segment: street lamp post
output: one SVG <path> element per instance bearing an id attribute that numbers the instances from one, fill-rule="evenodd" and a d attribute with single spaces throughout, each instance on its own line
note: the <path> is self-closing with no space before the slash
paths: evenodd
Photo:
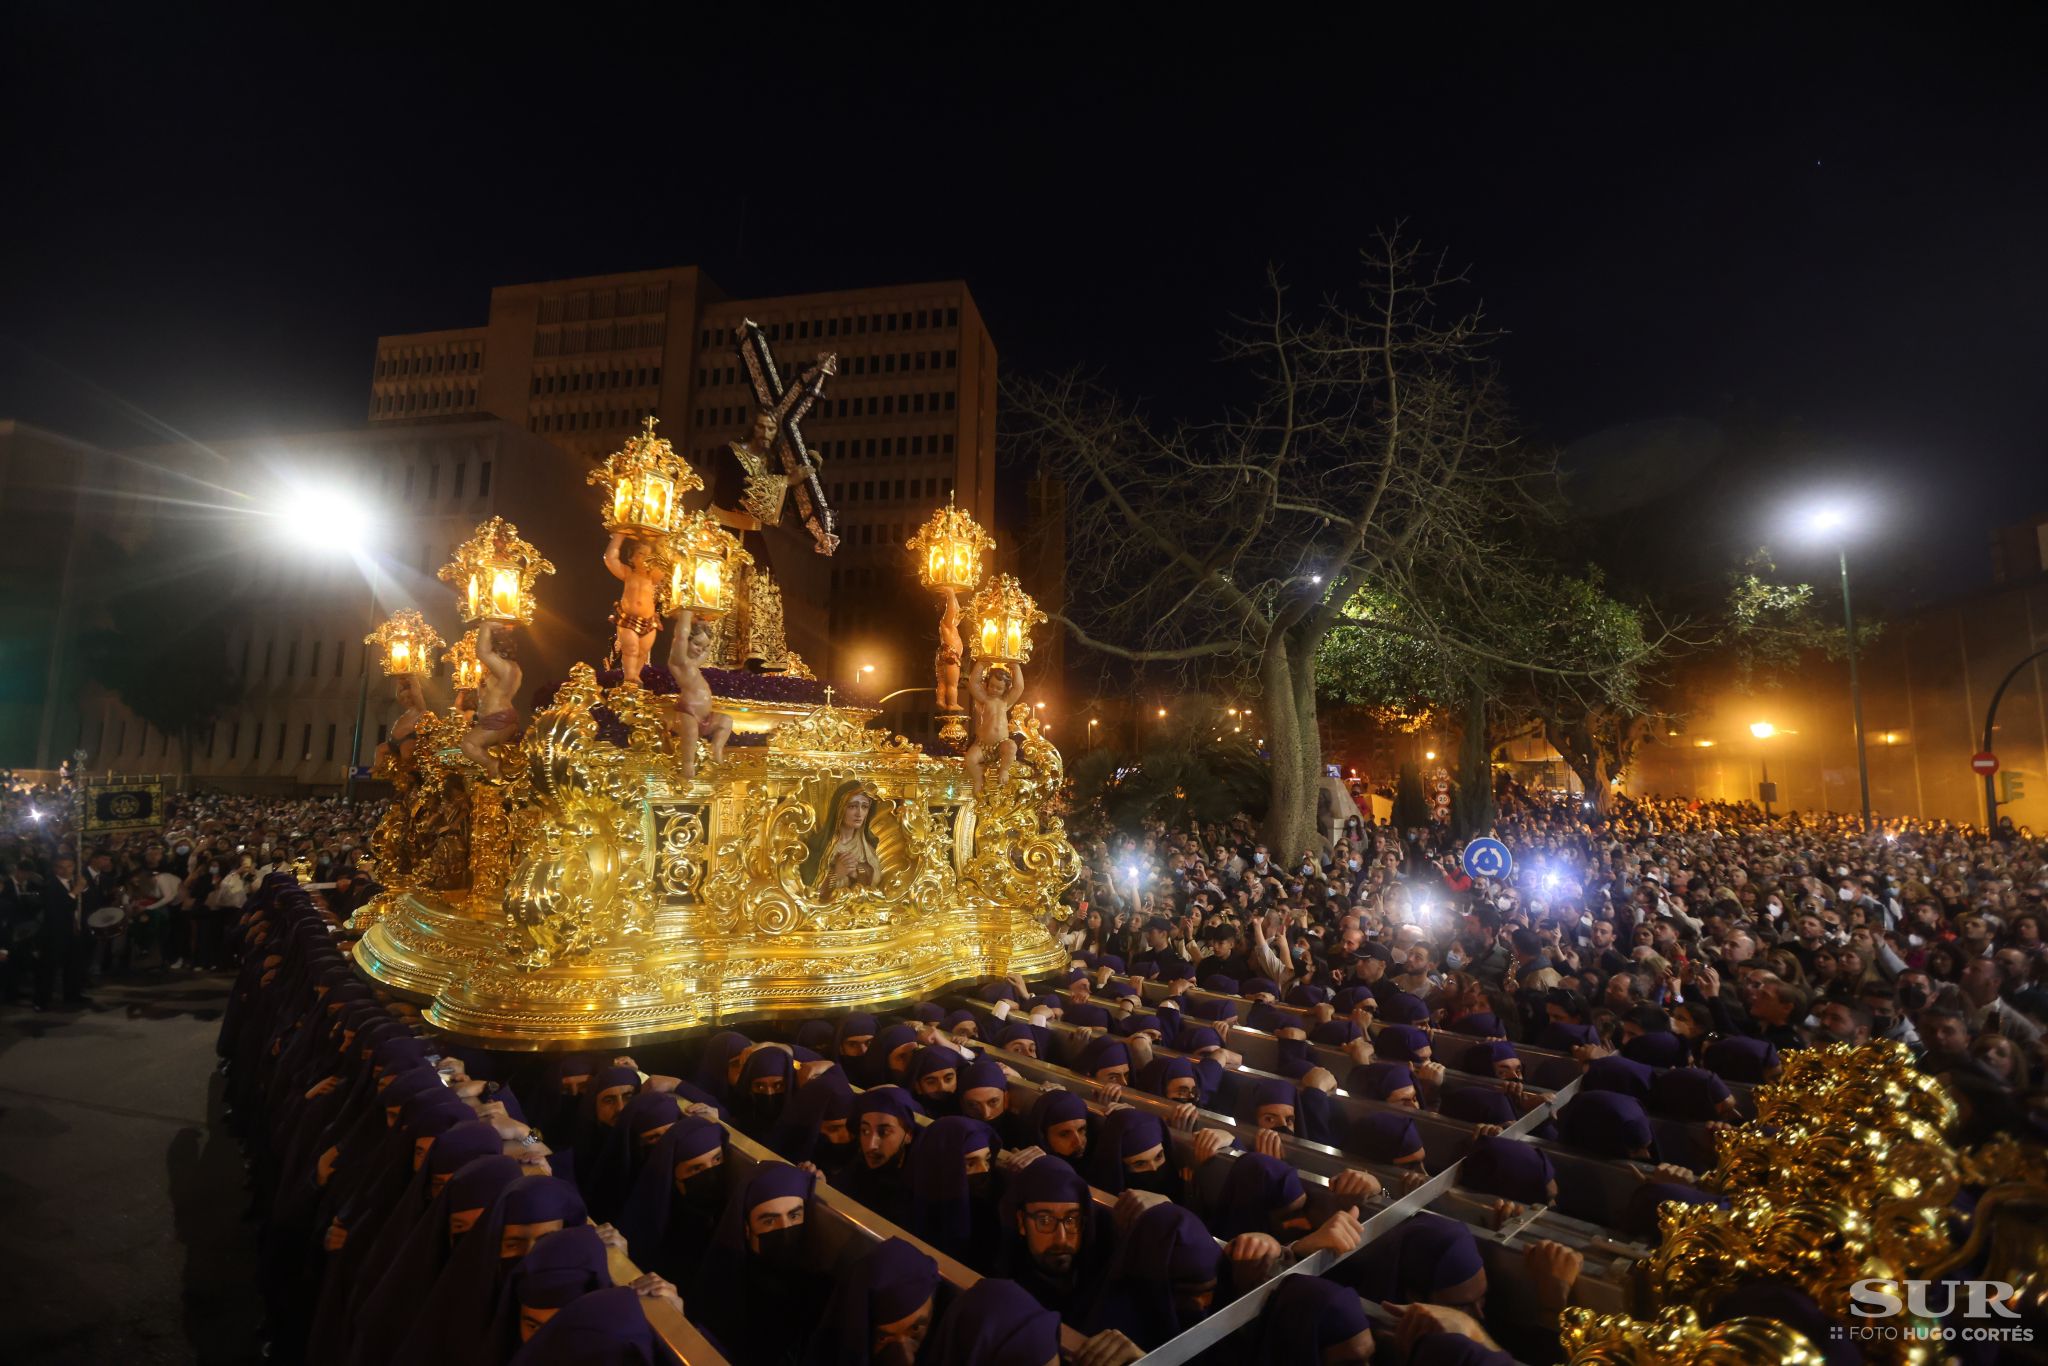
<path id="1" fill-rule="evenodd" d="M 1862 825 L 1866 831 L 1871 827 L 1871 809 L 1870 786 L 1858 665 L 1858 645 L 1846 553 L 1846 542 L 1837 544 L 1847 643 L 1847 657 L 1859 777 Z"/>
<path id="2" fill-rule="evenodd" d="M 356 773 L 360 760 L 361 743 L 366 720 L 368 681 L 369 646 L 360 646 L 359 662 L 360 676 L 358 704 L 352 736 L 351 748 L 344 786 L 344 804 L 352 807 L 355 794 Z M 375 580 L 372 574 L 369 578 L 370 623 L 373 630 L 378 618 Z"/>
<path id="3" fill-rule="evenodd" d="M 1858 647 L 1846 552 L 1849 517 L 1847 510 L 1839 506 L 1827 506 L 1813 512 L 1808 519 L 1811 532 L 1833 541 L 1837 552 L 1846 634 L 1847 657 L 1858 768 L 1862 825 L 1867 831 L 1871 825 L 1870 787 L 1858 665 Z"/>
<path id="4" fill-rule="evenodd" d="M 1760 764 L 1759 794 L 1766 818 L 1770 819 L 1773 815 L 1772 807 L 1776 794 L 1768 773 L 1767 752 L 1763 743 L 1777 732 L 1775 726 L 1771 722 L 1759 721 L 1750 725 L 1750 731 L 1757 741 Z"/>

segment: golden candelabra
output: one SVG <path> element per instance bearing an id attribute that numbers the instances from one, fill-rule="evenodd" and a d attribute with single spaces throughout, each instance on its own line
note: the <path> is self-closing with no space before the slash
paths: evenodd
<path id="1" fill-rule="evenodd" d="M 1034 627 L 1048 621 L 1047 616 L 1013 576 L 1006 574 L 991 579 L 974 597 L 970 614 L 973 624 L 971 637 L 977 658 L 1019 664 L 1028 662 L 1032 644 L 1031 634 Z"/>
<path id="2" fill-rule="evenodd" d="M 995 552 L 995 541 L 967 512 L 954 506 L 950 494 L 946 507 L 936 511 L 906 543 L 906 548 L 913 553 L 921 585 L 929 589 L 971 592 L 979 585 L 985 561 Z"/>
<path id="3" fill-rule="evenodd" d="M 705 511 L 689 511 L 679 517 L 663 548 L 670 565 L 660 609 L 664 617 L 684 608 L 709 623 L 732 609 L 741 587 L 741 568 L 752 564 L 752 558 L 737 539 Z"/>
<path id="4" fill-rule="evenodd" d="M 458 692 L 475 690 L 481 681 L 482 667 L 477 655 L 477 629 L 472 628 L 443 654 L 442 660 L 451 667 L 451 686 Z"/>
<path id="5" fill-rule="evenodd" d="M 683 512 L 681 496 L 704 488 L 704 481 L 665 438 L 656 435 L 657 418 L 647 416 L 643 428 L 587 475 L 587 482 L 604 486 L 608 495 L 603 524 L 606 530 L 631 536 L 657 539 L 669 535 Z"/>
<path id="6" fill-rule="evenodd" d="M 1067 915 L 1059 896 L 1079 870 L 1060 818 L 1062 759 L 1027 715 L 1010 777 L 976 796 L 960 759 L 934 756 L 872 724 L 876 713 L 819 700 L 774 703 L 601 685 L 593 668 L 580 663 L 524 723 L 485 694 L 473 726 L 517 738 L 493 743 L 500 772 L 488 778 L 431 714 L 403 763 L 394 766 L 395 797 L 371 844 L 381 894 L 357 915 L 356 963 L 375 980 L 422 1004 L 438 1029 L 489 1046 L 526 1050 L 628 1042 L 748 1019 L 899 1001 L 959 979 L 1050 970 L 1066 960 L 1050 926 Z M 669 560 L 662 611 L 686 607 L 708 620 L 730 616 L 745 568 L 755 634 L 774 585 L 729 532 L 675 499 L 704 485 L 649 425 L 591 477 L 606 486 L 605 528 L 650 539 Z M 532 620 L 534 577 L 553 568 L 508 525 L 493 520 L 441 571 L 467 620 Z M 998 646 L 1023 659 L 1041 612 L 1007 579 L 995 603 Z M 738 738 L 687 776 L 677 744 L 704 732 L 715 708 Z M 475 663 L 474 634 L 449 655 L 458 670 Z"/>
<path id="7" fill-rule="evenodd" d="M 436 667 L 434 656 L 442 647 L 443 641 L 417 610 L 408 608 L 399 610 L 364 638 L 364 644 L 377 647 L 383 672 L 387 677 L 410 676 L 426 679 L 432 676 Z"/>
<path id="8" fill-rule="evenodd" d="M 457 592 L 459 613 L 465 622 L 498 621 L 530 625 L 535 608 L 534 584 L 539 575 L 556 573 L 555 566 L 519 535 L 515 525 L 495 516 L 479 526 L 470 539 L 456 548 L 449 563 L 439 570 L 438 578 Z M 469 638 L 474 651 L 474 631 Z"/>
<path id="9" fill-rule="evenodd" d="M 960 634 L 960 594 L 973 592 L 981 582 L 985 563 L 995 552 L 995 541 L 966 511 L 955 506 L 950 493 L 946 507 L 937 510 L 905 544 L 911 555 L 921 585 L 945 596 L 940 624 L 941 638 L 934 666 L 940 740 L 956 752 L 964 749 L 968 738 L 966 718 L 958 696 L 966 642 Z"/>

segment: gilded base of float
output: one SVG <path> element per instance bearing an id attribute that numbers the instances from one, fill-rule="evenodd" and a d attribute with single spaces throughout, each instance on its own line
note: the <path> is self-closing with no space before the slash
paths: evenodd
<path id="1" fill-rule="evenodd" d="M 1068 955 L 1037 925 L 1020 927 L 963 909 L 925 913 L 926 932 L 910 935 L 883 933 L 820 936 L 796 955 L 726 955 L 705 939 L 649 950 L 590 954 L 576 964 L 524 972 L 508 963 L 496 935 L 457 908 L 409 894 L 393 900 L 355 948 L 356 961 L 367 975 L 421 1006 L 436 1029 L 465 1043 L 516 1051 L 633 1043 L 772 1018 L 805 1018 L 840 1009 L 889 1006 L 986 973 L 1033 975 L 1063 967 Z"/>
<path id="2" fill-rule="evenodd" d="M 490 780 L 428 729 L 395 779 L 400 793 L 373 845 L 386 892 L 358 914 L 357 964 L 369 978 L 423 1005 L 430 1023 L 454 1037 L 494 1048 L 533 1050 L 640 1041 L 740 1022 L 894 1003 L 955 981 L 991 974 L 1038 974 L 1066 962 L 1050 926 L 1065 913 L 1058 900 L 1078 865 L 1054 808 L 1062 776 L 1059 757 L 1027 713 L 1013 718 L 1023 743 L 1008 782 L 976 797 L 959 759 L 934 757 L 869 725 L 873 713 L 833 707 L 729 708 L 743 733 L 765 734 L 765 744 L 736 746 L 686 779 L 664 726 L 671 701 L 635 687 L 605 689 L 580 665 Z M 860 879 L 851 886 L 828 886 L 831 848 L 859 849 Z M 841 825 L 857 797 L 869 804 L 865 824 Z"/>

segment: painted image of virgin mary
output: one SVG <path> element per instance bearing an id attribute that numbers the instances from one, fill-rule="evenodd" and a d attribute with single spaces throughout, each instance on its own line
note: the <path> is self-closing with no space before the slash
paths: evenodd
<path id="1" fill-rule="evenodd" d="M 834 792 L 827 808 L 827 819 L 800 871 L 804 885 L 814 899 L 825 900 L 847 889 L 874 887 L 882 877 L 878 846 L 871 819 L 879 802 L 857 779 L 842 783 Z"/>

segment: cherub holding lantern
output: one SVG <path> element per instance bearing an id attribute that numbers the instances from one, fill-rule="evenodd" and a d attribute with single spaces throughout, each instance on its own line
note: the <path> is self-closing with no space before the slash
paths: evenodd
<path id="1" fill-rule="evenodd" d="M 500 642 L 496 634 L 510 624 L 486 619 L 478 623 L 476 649 L 481 672 L 475 720 L 458 745 L 464 755 L 480 766 L 493 780 L 501 776 L 498 759 L 488 751 L 495 745 L 515 738 L 521 726 L 515 702 L 524 674 L 511 653 L 509 638 Z"/>
<path id="2" fill-rule="evenodd" d="M 1020 663 L 981 659 L 964 681 L 972 701 L 973 741 L 962 758 L 976 796 L 984 793 L 984 764 L 992 753 L 996 759 L 995 786 L 1000 789 L 1005 783 L 1018 752 L 1016 735 L 1011 730 L 1008 718 L 1011 707 L 1021 702 L 1025 691 L 1024 669 Z"/>
<path id="3" fill-rule="evenodd" d="M 604 554 L 605 567 L 622 583 L 621 597 L 610 618 L 616 627 L 616 649 L 626 685 L 637 686 L 651 655 L 653 640 L 659 629 L 656 602 L 665 565 L 651 544 L 615 531 Z"/>

